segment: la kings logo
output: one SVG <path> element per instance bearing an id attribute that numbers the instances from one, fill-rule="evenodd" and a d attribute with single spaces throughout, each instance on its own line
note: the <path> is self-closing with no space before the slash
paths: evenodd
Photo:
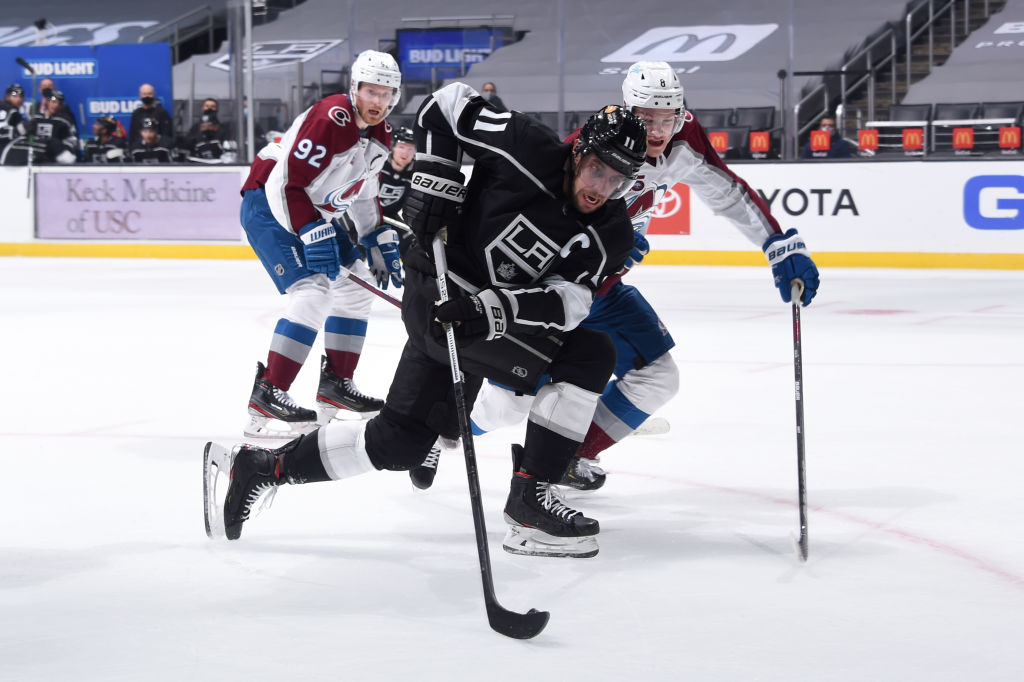
<path id="1" fill-rule="evenodd" d="M 516 267 L 509 267 L 509 261 L 516 266 L 532 281 L 538 279 L 544 271 L 550 267 L 559 252 L 559 246 L 520 213 L 500 234 L 485 247 L 485 255 L 491 282 L 495 284 L 524 283 L 520 280 L 514 283 L 510 276 L 516 275 Z"/>

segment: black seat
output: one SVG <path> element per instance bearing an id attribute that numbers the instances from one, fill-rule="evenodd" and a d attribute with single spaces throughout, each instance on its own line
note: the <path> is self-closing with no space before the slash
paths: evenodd
<path id="1" fill-rule="evenodd" d="M 928 121 L 932 120 L 932 105 L 930 104 L 892 104 L 889 108 L 889 117 L 891 121 Z"/>
<path id="2" fill-rule="evenodd" d="M 982 102 L 981 107 L 980 118 L 1013 118 L 1015 124 L 1020 123 L 1021 119 L 1024 114 L 1024 102 L 1020 101 L 1013 101 L 1011 102 Z"/>
<path id="3" fill-rule="evenodd" d="M 934 116 L 934 120 L 959 120 L 976 118 L 979 110 L 979 103 L 940 103 L 935 105 Z"/>
<path id="4" fill-rule="evenodd" d="M 725 108 L 717 109 L 697 109 L 691 111 L 699 123 L 706 129 L 717 129 L 727 127 L 732 124 L 733 109 Z"/>
<path id="5" fill-rule="evenodd" d="M 776 111 L 774 107 L 740 107 L 735 110 L 735 115 L 733 121 L 733 126 L 743 126 L 748 127 L 753 131 L 764 131 L 773 129 L 775 116 Z"/>

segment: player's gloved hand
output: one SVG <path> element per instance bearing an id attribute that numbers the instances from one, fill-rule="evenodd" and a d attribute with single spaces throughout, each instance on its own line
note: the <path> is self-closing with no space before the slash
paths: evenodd
<path id="1" fill-rule="evenodd" d="M 340 273 L 340 253 L 334 225 L 323 220 L 319 220 L 307 224 L 299 230 L 299 237 L 302 241 L 307 270 L 325 274 L 333 281 Z"/>
<path id="2" fill-rule="evenodd" d="M 818 270 L 811 258 L 803 240 L 798 234 L 796 229 L 790 229 L 784 234 L 771 236 L 764 244 L 762 248 L 772 269 L 775 286 L 779 289 L 783 302 L 791 302 L 791 284 L 794 279 L 801 279 L 805 285 L 802 300 L 803 305 L 809 305 L 816 293 L 819 285 L 819 275 Z"/>
<path id="3" fill-rule="evenodd" d="M 649 253 L 650 247 L 646 237 L 638 231 L 634 231 L 634 246 L 626 260 L 625 265 L 626 270 L 630 269 L 641 262 L 645 256 Z"/>
<path id="4" fill-rule="evenodd" d="M 397 287 L 401 287 L 403 283 L 401 258 L 399 250 L 399 240 L 396 231 L 386 226 L 382 226 L 359 240 L 366 252 L 369 266 L 380 288 L 387 290 L 389 280 Z"/>
<path id="5" fill-rule="evenodd" d="M 343 222 L 337 218 L 332 218 L 331 223 L 335 228 L 336 232 L 336 240 L 338 244 L 339 252 L 339 262 L 345 268 L 350 268 L 355 261 L 363 258 L 363 253 L 360 248 L 355 245 L 350 235 L 350 231 Z"/>
<path id="6" fill-rule="evenodd" d="M 404 267 L 407 273 L 411 271 L 418 272 L 430 278 L 437 278 L 436 268 L 430 256 L 411 233 L 406 232 L 400 238 L 399 247 Z"/>
<path id="7" fill-rule="evenodd" d="M 456 338 L 466 343 L 501 338 L 507 329 L 507 315 L 502 300 L 502 296 L 492 289 L 483 289 L 477 295 L 460 296 L 438 305 L 434 309 L 435 321 L 442 323 L 450 323 L 454 325 Z"/>
<path id="8" fill-rule="evenodd" d="M 465 177 L 457 168 L 437 162 L 417 162 L 403 210 L 406 220 L 421 244 L 430 244 L 434 235 L 443 227 L 457 227 L 461 212 L 461 205 L 465 198 Z"/>

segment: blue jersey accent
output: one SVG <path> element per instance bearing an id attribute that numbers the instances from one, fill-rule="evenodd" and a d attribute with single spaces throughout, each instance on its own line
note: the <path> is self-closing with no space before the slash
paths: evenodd
<path id="1" fill-rule="evenodd" d="M 282 318 L 278 322 L 275 328 L 275 333 L 303 344 L 307 346 L 312 346 L 315 341 L 317 335 L 317 331 L 306 326 Z"/>
<path id="2" fill-rule="evenodd" d="M 324 328 L 327 333 L 341 334 L 352 336 L 366 336 L 367 328 L 367 320 L 363 320 L 331 316 L 326 319 Z"/>
<path id="3" fill-rule="evenodd" d="M 653 308 L 636 288 L 620 281 L 611 288 L 608 293 L 595 299 L 588 317 L 583 321 L 582 326 L 608 333 L 616 345 L 617 358 L 614 374 L 620 377 L 630 370 L 648 365 L 669 351 L 675 344 L 671 336 L 662 324 Z"/>
<path id="4" fill-rule="evenodd" d="M 650 415 L 634 406 L 619 390 L 617 384 L 611 383 L 606 389 L 601 399 L 602 403 L 620 420 L 626 424 L 632 429 L 638 428 Z"/>

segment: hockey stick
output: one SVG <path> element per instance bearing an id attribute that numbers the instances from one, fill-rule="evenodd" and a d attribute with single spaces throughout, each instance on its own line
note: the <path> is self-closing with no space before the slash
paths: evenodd
<path id="1" fill-rule="evenodd" d="M 547 624 L 550 613 L 531 609 L 525 614 L 510 611 L 501 606 L 495 597 L 481 494 L 472 433 L 465 395 L 463 375 L 460 369 L 453 325 L 444 323 L 455 400 L 465 459 L 485 603 L 489 623 L 493 630 L 508 637 L 520 639 L 529 639 L 540 633 Z M 437 276 L 439 297 L 442 303 L 449 300 L 446 276 L 447 269 L 442 232 L 437 234 L 432 244 Z"/>
<path id="2" fill-rule="evenodd" d="M 799 550 L 801 560 L 806 562 L 808 554 L 808 537 L 805 460 L 804 423 L 802 368 L 801 324 L 800 319 L 800 304 L 805 285 L 801 279 L 794 279 L 791 284 L 795 391 L 796 425 L 798 476 L 798 494 L 800 527 Z"/>
<path id="3" fill-rule="evenodd" d="M 344 272 L 346 277 L 350 280 L 400 309 L 403 307 L 401 301 L 385 293 L 370 283 L 359 277 L 342 265 L 340 269 Z"/>

